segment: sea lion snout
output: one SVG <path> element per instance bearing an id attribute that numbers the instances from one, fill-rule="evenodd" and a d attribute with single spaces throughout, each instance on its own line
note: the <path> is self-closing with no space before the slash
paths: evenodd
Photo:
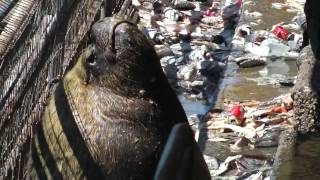
<path id="1" fill-rule="evenodd" d="M 104 50 L 108 49 L 113 52 L 115 53 L 116 51 L 115 42 L 116 34 L 122 33 L 125 31 L 122 31 L 125 27 L 130 28 L 136 28 L 135 24 L 127 20 L 124 20 L 120 18 L 112 17 L 113 18 L 108 17 L 101 20 L 100 20 L 93 25 L 91 32 L 91 36 L 93 43 L 98 47 L 96 48 Z"/>

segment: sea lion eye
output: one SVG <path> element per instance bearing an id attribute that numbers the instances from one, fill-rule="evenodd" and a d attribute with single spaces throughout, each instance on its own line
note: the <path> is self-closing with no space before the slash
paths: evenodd
<path id="1" fill-rule="evenodd" d="M 92 54 L 88 57 L 87 62 L 87 64 L 92 66 L 96 64 L 96 56 L 93 54 Z"/>

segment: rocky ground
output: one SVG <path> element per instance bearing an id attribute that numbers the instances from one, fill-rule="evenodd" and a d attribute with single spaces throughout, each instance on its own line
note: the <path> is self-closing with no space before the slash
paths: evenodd
<path id="1" fill-rule="evenodd" d="M 154 44 L 156 50 L 161 59 L 161 64 L 170 82 L 177 92 L 184 94 L 187 98 L 197 100 L 208 102 L 218 87 L 218 82 L 224 71 L 228 57 L 229 49 L 229 45 L 233 35 L 233 30 L 235 26 L 240 5 L 232 4 L 228 10 L 222 1 L 218 0 L 205 2 L 195 1 L 193 2 L 180 0 L 172 2 L 167 1 L 141 2 L 139 9 L 139 14 L 141 18 L 140 25 L 141 28 Z"/>
<path id="2" fill-rule="evenodd" d="M 302 48 L 303 41 L 302 32 L 303 25 L 302 5 L 300 1 L 292 4 L 274 1 L 244 1 L 244 5 L 238 26 L 235 31 L 235 35 L 231 45 L 231 52 L 229 58 L 227 71 L 236 66 L 235 70 L 243 73 L 230 73 L 233 78 L 228 77 L 221 81 L 234 80 L 249 84 L 234 83 L 232 88 L 226 87 L 220 92 L 216 106 L 207 114 L 208 122 L 202 123 L 204 128 L 200 129 L 200 137 L 204 136 L 200 144 L 205 143 L 204 149 L 213 179 L 225 178 L 230 179 L 254 179 L 277 178 L 278 168 L 286 157 L 286 153 L 294 146 L 295 127 L 297 123 L 293 119 L 293 98 L 290 88 L 282 88 L 295 86 L 296 74 L 288 73 L 290 68 L 296 68 L 294 64 L 298 57 Z M 287 95 L 280 95 L 279 91 L 271 93 L 274 89 L 286 89 Z M 276 13 L 280 10 L 283 17 L 273 17 L 276 15 L 266 13 Z M 238 113 L 233 109 L 237 107 L 240 109 Z M 286 12 L 290 12 L 294 18 L 290 17 Z M 215 164 L 211 166 L 210 162 L 221 162 Z M 263 16 L 272 17 L 272 21 Z M 270 98 L 263 98 L 271 94 Z M 227 81 L 226 86 L 230 86 Z M 254 93 L 254 97 L 249 96 Z M 262 135 L 258 135 L 262 131 Z"/>
<path id="3" fill-rule="evenodd" d="M 290 0 L 286 2 L 273 0 L 268 8 L 275 12 L 279 10 L 298 15 L 289 22 L 276 22 L 270 26 L 264 22 L 263 13 L 256 11 L 256 5 L 260 3 L 264 5 L 264 0 L 259 1 L 243 0 L 213 0 L 191 1 L 181 0 L 171 1 L 167 0 L 143 1 L 133 1 L 138 8 L 140 19 L 139 27 L 149 37 L 161 59 L 161 64 L 173 88 L 180 94 L 192 101 L 200 101 L 214 107 L 206 114 L 192 114 L 189 118 L 190 123 L 194 130 L 200 146 L 203 151 L 213 179 L 263 179 L 272 177 L 274 171 L 273 167 L 277 162 L 281 147 L 277 148 L 279 143 L 286 132 L 291 131 L 296 124 L 292 120 L 293 113 L 292 108 L 293 103 L 290 92 L 278 97 L 274 97 L 267 101 L 239 101 L 235 99 L 227 99 L 219 94 L 217 98 L 218 91 L 223 91 L 220 80 L 226 77 L 226 71 L 235 65 L 239 68 L 254 68 L 258 66 L 267 66 L 275 61 L 295 61 L 299 55 L 303 43 L 302 30 L 303 25 L 302 0 Z M 257 86 L 269 84 L 280 86 L 293 86 L 295 82 L 295 76 L 281 76 L 273 75 L 253 79 Z"/>

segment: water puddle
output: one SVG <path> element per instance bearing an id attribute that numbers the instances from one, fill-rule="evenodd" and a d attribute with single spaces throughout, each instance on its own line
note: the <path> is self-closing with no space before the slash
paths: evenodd
<path id="1" fill-rule="evenodd" d="M 187 117 L 192 116 L 190 115 L 200 114 L 202 115 L 207 113 L 210 107 L 210 106 L 200 101 L 195 101 L 188 99 L 184 96 L 183 95 L 179 95 L 178 97 L 186 113 Z"/>
<path id="2" fill-rule="evenodd" d="M 296 15 L 296 12 L 289 12 L 288 13 L 287 8 L 280 9 L 272 8 L 272 3 L 285 3 L 289 0 L 254 0 L 252 1 L 256 4 L 253 6 L 248 6 L 248 10 L 251 12 L 256 11 L 256 12 L 260 12 L 262 15 L 261 20 L 257 26 L 253 27 L 255 29 L 264 30 L 268 29 L 270 30 L 273 25 L 278 23 L 285 22 L 290 22 L 292 18 Z"/>
<path id="3" fill-rule="evenodd" d="M 239 69 L 237 65 L 230 63 L 225 78 L 222 83 L 223 93 L 223 98 L 231 99 L 239 101 L 244 100 L 253 100 L 264 101 L 288 92 L 290 88 L 281 86 L 276 82 L 287 77 L 293 78 L 297 73 L 297 69 L 295 61 L 286 61 L 280 58 L 267 63 L 267 65 L 265 66 L 251 68 Z M 272 8 L 272 3 L 286 3 L 286 0 L 254 0 L 252 5 L 247 4 L 245 8 L 250 12 L 258 12 L 262 14 L 257 26 L 253 26 L 253 30 L 270 30 L 273 25 L 283 22 L 286 23 L 290 23 L 292 19 L 296 14 L 296 12 L 291 13 L 287 12 L 287 8 L 279 9 Z"/>
<path id="4" fill-rule="evenodd" d="M 298 139 L 297 144 L 294 150 L 293 151 L 293 159 L 289 161 L 285 162 L 281 165 L 279 170 L 280 172 L 278 179 L 282 179 L 301 180 L 299 179 L 314 180 L 319 179 L 320 175 L 320 166 L 318 166 L 320 158 L 320 137 L 318 136 L 319 137 L 314 137 L 302 138 Z"/>
<path id="5" fill-rule="evenodd" d="M 268 63 L 268 65 L 260 67 L 249 68 L 243 69 L 239 69 L 236 64 L 230 63 L 227 71 L 226 76 L 222 83 L 222 87 L 225 87 L 222 93 L 223 98 L 227 99 L 231 99 L 236 101 L 251 100 L 255 100 L 262 101 L 269 100 L 275 97 L 288 92 L 290 89 L 290 87 L 281 86 L 278 82 L 283 79 L 290 78 L 294 78 L 297 73 L 297 68 L 295 62 L 293 61 L 275 60 L 275 61 Z"/>

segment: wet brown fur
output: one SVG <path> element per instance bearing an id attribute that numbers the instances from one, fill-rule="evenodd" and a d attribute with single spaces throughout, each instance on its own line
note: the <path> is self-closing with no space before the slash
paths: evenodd
<path id="1" fill-rule="evenodd" d="M 156 166 L 169 133 L 174 124 L 187 121 L 185 114 L 175 94 L 171 88 L 161 68 L 159 60 L 153 48 L 136 26 L 117 18 L 110 18 L 97 22 L 93 27 L 92 32 L 93 46 L 86 49 L 78 60 L 76 64 L 66 76 L 57 88 L 46 110 L 42 121 L 33 142 L 30 166 L 30 179 L 97 179 L 152 179 Z"/>

